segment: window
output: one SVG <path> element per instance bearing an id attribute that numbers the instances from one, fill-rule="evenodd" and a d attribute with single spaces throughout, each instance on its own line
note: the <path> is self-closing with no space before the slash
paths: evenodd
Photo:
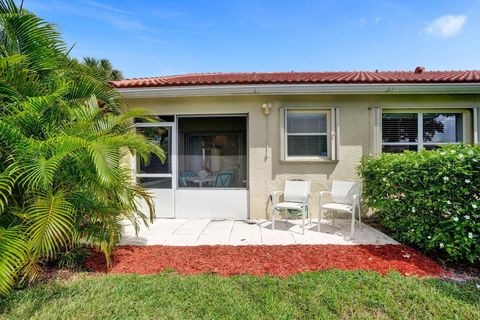
<path id="1" fill-rule="evenodd" d="M 393 112 L 391 113 L 382 113 L 382 152 L 400 153 L 406 150 L 416 151 L 424 148 L 429 149 L 433 149 L 442 144 L 457 143 L 463 142 L 463 128 L 464 120 L 463 113 L 439 112 L 409 112 L 407 113 Z"/>
<path id="2" fill-rule="evenodd" d="M 167 174 L 172 172 L 171 155 L 171 127 L 161 127 L 138 127 L 136 131 L 141 133 L 149 139 L 159 145 L 166 154 L 166 159 L 163 161 L 156 156 L 157 155 L 152 154 L 149 162 L 145 163 L 139 158 L 137 158 L 136 170 L 137 174 Z"/>
<path id="3" fill-rule="evenodd" d="M 172 144 L 173 126 L 168 122 L 173 122 L 174 120 L 173 116 L 156 116 L 151 118 L 157 119 L 157 122 L 149 122 L 142 119 L 136 119 L 137 132 L 140 132 L 163 149 L 165 153 L 165 158 L 163 161 L 153 154 L 151 156 L 149 162 L 144 162 L 140 157 L 135 157 L 135 173 L 136 181 L 145 188 L 154 189 L 172 189 Z"/>
<path id="4" fill-rule="evenodd" d="M 330 143 L 328 134 L 329 130 L 329 120 L 330 112 L 326 111 L 312 110 L 286 110 L 285 141 L 285 154 L 287 159 L 296 159 L 300 158 L 313 159 L 329 158 L 329 147 Z"/>

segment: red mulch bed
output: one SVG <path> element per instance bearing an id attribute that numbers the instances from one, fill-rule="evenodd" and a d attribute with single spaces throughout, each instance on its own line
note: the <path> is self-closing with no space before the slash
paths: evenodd
<path id="1" fill-rule="evenodd" d="M 98 272 L 149 274 L 159 273 L 167 269 L 183 274 L 215 273 L 224 276 L 240 274 L 288 276 L 296 273 L 334 268 L 346 270 L 356 270 L 360 269 L 375 271 L 384 274 L 389 271 L 397 271 L 404 275 L 429 276 L 438 277 L 446 275 L 446 271 L 435 262 L 412 249 L 402 245 L 295 245 L 281 246 L 220 246 L 211 246 L 177 247 L 171 246 L 121 246 L 115 251 L 110 269 L 106 271 L 105 260 L 102 254 L 94 253 L 86 262 L 86 267 Z"/>

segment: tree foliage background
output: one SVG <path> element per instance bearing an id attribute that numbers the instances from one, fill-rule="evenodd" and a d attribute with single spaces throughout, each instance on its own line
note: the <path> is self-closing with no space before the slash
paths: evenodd
<path id="1" fill-rule="evenodd" d="M 119 69 L 114 69 L 112 63 L 107 59 L 103 58 L 98 60 L 92 57 L 85 57 L 83 60 L 83 64 L 89 68 L 90 68 L 96 78 L 106 82 L 114 80 L 119 80 L 123 79 L 123 74 Z"/>

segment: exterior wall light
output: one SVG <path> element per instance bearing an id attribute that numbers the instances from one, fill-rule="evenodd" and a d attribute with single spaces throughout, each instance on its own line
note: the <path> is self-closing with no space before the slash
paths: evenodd
<path id="1" fill-rule="evenodd" d="M 269 102 L 268 104 L 263 104 L 262 106 L 262 110 L 264 115 L 269 115 L 272 108 L 272 106 Z"/>

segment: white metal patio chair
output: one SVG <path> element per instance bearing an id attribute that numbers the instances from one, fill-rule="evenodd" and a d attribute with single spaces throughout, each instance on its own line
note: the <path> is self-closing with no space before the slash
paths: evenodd
<path id="1" fill-rule="evenodd" d="M 320 227 L 322 216 L 322 210 L 324 210 L 351 213 L 352 218 L 351 225 L 351 236 L 353 237 L 355 221 L 355 216 L 356 208 L 358 208 L 359 218 L 359 226 L 361 231 L 361 209 L 360 204 L 361 184 L 357 181 L 342 181 L 334 180 L 332 183 L 332 187 L 331 191 L 324 191 L 320 192 L 319 197 L 318 222 L 318 232 L 320 232 Z M 330 194 L 330 202 L 325 202 L 325 196 Z M 333 217 L 333 225 L 335 224 L 334 215 Z"/>
<path id="2" fill-rule="evenodd" d="M 309 209 L 310 187 L 311 182 L 307 181 L 287 180 L 285 183 L 284 191 L 277 191 L 273 192 L 272 197 L 272 231 L 275 227 L 275 214 L 279 211 L 285 211 L 285 216 L 287 222 L 288 220 L 288 210 L 292 210 L 297 212 L 301 212 L 302 218 L 302 234 L 304 234 L 305 224 L 305 217 Z M 277 202 L 278 197 L 283 194 L 283 202 Z M 311 223 L 311 216 L 310 221 Z"/>

